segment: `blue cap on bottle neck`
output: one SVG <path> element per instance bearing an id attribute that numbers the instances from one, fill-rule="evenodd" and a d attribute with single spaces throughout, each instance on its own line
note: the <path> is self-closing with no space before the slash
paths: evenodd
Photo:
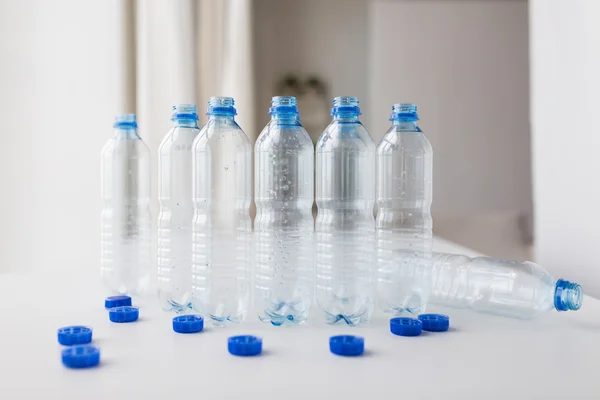
<path id="1" fill-rule="evenodd" d="M 398 103 L 393 105 L 392 109 L 392 113 L 390 117 L 390 121 L 414 122 L 419 120 L 417 112 L 417 105 L 410 103 Z"/>
<path id="2" fill-rule="evenodd" d="M 362 115 L 359 106 L 358 107 L 359 102 L 357 97 L 349 96 L 339 96 L 334 98 L 333 103 L 333 107 L 331 111 L 331 115 L 334 116 L 346 115 L 353 116 L 357 116 Z"/>
<path id="3" fill-rule="evenodd" d="M 234 107 L 235 103 L 233 97 L 218 97 L 217 96 L 209 98 L 208 108 L 205 115 L 213 116 L 232 117 L 237 115 L 237 111 Z"/>
<path id="4" fill-rule="evenodd" d="M 113 125 L 114 128 L 121 129 L 135 129 L 138 127 L 135 114 L 120 114 L 115 117 L 115 121 Z"/>
<path id="5" fill-rule="evenodd" d="M 577 310 L 581 307 L 583 299 L 583 292 L 581 286 L 578 284 L 569 282 L 565 280 L 559 279 L 556 283 L 554 298 L 554 303 L 556 310 L 561 311 Z"/>
<path id="6" fill-rule="evenodd" d="M 192 120 L 194 121 L 198 120 L 198 116 L 196 112 L 196 105 L 190 104 L 178 104 L 173 107 L 172 121 L 188 120 Z"/>

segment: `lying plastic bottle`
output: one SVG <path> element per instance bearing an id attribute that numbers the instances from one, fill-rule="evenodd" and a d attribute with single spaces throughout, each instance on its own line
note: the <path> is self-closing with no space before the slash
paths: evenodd
<path id="1" fill-rule="evenodd" d="M 582 306 L 583 293 L 580 285 L 561 279 L 556 280 L 539 265 L 528 261 L 519 261 L 480 257 L 471 258 L 464 255 L 433 253 L 432 289 L 429 299 L 431 303 L 447 306 L 466 308 L 479 312 L 489 313 L 523 319 L 531 319 L 553 309 L 560 311 L 578 310 Z"/>

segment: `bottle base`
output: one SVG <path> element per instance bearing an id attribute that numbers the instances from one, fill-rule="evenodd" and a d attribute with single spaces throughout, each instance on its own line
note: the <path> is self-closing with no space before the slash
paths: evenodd
<path id="1" fill-rule="evenodd" d="M 190 301 L 186 301 L 187 296 L 184 296 L 183 301 L 177 301 L 173 299 L 170 293 L 159 292 L 159 301 L 161 309 L 168 312 L 175 312 L 179 314 L 193 309 L 192 305 Z"/>
<path id="2" fill-rule="evenodd" d="M 422 302 L 423 301 L 419 301 L 414 304 L 416 302 L 406 302 L 409 304 L 397 305 L 393 305 L 386 302 L 379 302 L 379 309 L 385 313 L 391 314 L 395 317 L 406 317 L 417 318 L 421 314 L 425 313 L 427 304 Z"/>
<path id="3" fill-rule="evenodd" d="M 416 318 L 420 315 L 425 313 L 427 307 L 424 306 L 416 308 L 389 308 L 381 310 L 390 314 L 394 317 L 405 317 Z"/>
<path id="4" fill-rule="evenodd" d="M 212 321 L 213 326 L 220 327 L 224 327 L 231 324 L 238 324 L 244 321 L 245 317 L 245 312 L 240 314 L 232 316 L 227 316 L 227 317 L 208 314 L 209 319 Z"/>
<path id="5" fill-rule="evenodd" d="M 333 314 L 325 312 L 325 322 L 328 324 L 332 324 L 345 323 L 350 326 L 355 326 L 370 323 L 371 318 L 372 310 L 366 310 L 362 313 L 357 315 L 353 315 Z"/>
<path id="6" fill-rule="evenodd" d="M 284 324 L 296 325 L 306 322 L 308 315 L 308 311 L 310 308 L 310 301 L 296 300 L 298 301 L 269 301 L 263 302 L 263 306 L 257 304 L 257 308 L 263 310 L 258 317 L 263 322 L 269 322 L 275 326 L 280 326 Z"/>
<path id="7" fill-rule="evenodd" d="M 263 315 L 259 315 L 259 319 L 261 322 L 270 323 L 274 326 L 291 325 L 299 325 L 305 323 L 309 317 L 305 314 L 302 315 L 295 315 L 277 316 L 269 315 L 267 316 Z"/>
<path id="8" fill-rule="evenodd" d="M 107 278 L 103 277 L 102 282 L 105 289 L 112 295 L 116 295 L 143 296 L 148 292 L 149 282 L 147 278 L 137 280 L 137 281 L 126 283 L 121 283 L 115 282 Z"/>

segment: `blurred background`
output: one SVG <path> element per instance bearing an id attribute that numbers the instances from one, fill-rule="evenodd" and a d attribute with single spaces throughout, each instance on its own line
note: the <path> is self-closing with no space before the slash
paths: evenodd
<path id="1" fill-rule="evenodd" d="M 170 125 L 171 106 L 176 103 L 195 103 L 203 110 L 210 95 L 234 96 L 240 124 L 253 140 L 267 122 L 271 95 L 290 94 L 299 97 L 301 118 L 315 140 L 329 121 L 330 99 L 341 94 L 360 97 L 363 122 L 377 142 L 386 131 L 393 102 L 418 103 L 421 126 L 434 146 L 434 234 L 491 256 L 537 260 L 556 275 L 582 282 L 588 292 L 600 296 L 600 269 L 596 268 L 600 235 L 600 194 L 595 173 L 600 170 L 600 158 L 592 154 L 600 143 L 595 116 L 600 90 L 600 3 L 596 0 L 119 0 L 92 1 L 62 0 L 0 0 L 0 139 L 5 153 L 0 159 L 2 190 L 0 213 L 0 272 L 61 268 L 97 268 L 99 263 L 99 152 L 112 133 L 111 126 L 115 113 L 137 112 L 141 135 L 154 153 Z"/>

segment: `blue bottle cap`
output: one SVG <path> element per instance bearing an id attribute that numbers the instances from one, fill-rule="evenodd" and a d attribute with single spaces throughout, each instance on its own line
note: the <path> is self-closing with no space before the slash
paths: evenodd
<path id="1" fill-rule="evenodd" d="M 131 297 L 124 295 L 121 295 L 117 296 L 111 296 L 106 298 L 105 301 L 105 308 L 108 309 L 116 307 L 127 306 L 131 306 L 132 302 Z"/>
<path id="2" fill-rule="evenodd" d="M 135 129 L 138 127 L 135 114 L 120 114 L 115 117 L 115 121 L 113 125 L 114 128 L 121 129 Z"/>
<path id="3" fill-rule="evenodd" d="M 418 336 L 421 334 L 423 327 L 423 323 L 418 319 L 406 317 L 399 317 L 390 319 L 390 330 L 394 335 L 405 336 Z"/>
<path id="4" fill-rule="evenodd" d="M 69 368 L 86 368 L 96 366 L 100 361 L 100 352 L 98 348 L 90 345 L 83 345 L 81 346 L 73 346 L 62 351 L 62 363 Z"/>
<path id="5" fill-rule="evenodd" d="M 202 316 L 192 315 L 181 315 L 173 318 L 172 326 L 174 331 L 178 333 L 194 333 L 202 331 L 204 326 L 204 320 Z"/>
<path id="6" fill-rule="evenodd" d="M 332 336 L 329 341 L 330 347 L 330 351 L 334 354 L 342 356 L 357 356 L 361 355 L 364 351 L 364 338 L 362 337 L 350 335 L 340 335 L 338 336 Z"/>
<path id="7" fill-rule="evenodd" d="M 173 108 L 172 121 L 179 120 L 192 120 L 194 121 L 198 120 L 198 116 L 196 112 L 196 105 L 192 104 L 177 104 L 172 107 Z"/>
<path id="8" fill-rule="evenodd" d="M 258 337 L 249 335 L 242 335 L 238 336 L 233 336 L 228 338 L 228 350 L 232 355 L 241 356 L 254 356 L 260 354 L 262 350 L 262 339 Z"/>
<path id="9" fill-rule="evenodd" d="M 415 104 L 407 103 L 397 103 L 392 106 L 392 112 L 390 120 L 395 120 L 408 122 L 413 121 L 413 122 L 419 120 L 417 113 L 417 107 Z"/>
<path id="10" fill-rule="evenodd" d="M 114 307 L 109 310 L 109 318 L 111 322 L 121 323 L 132 322 L 137 320 L 139 316 L 139 308 L 131 306 L 123 306 L 121 307 Z"/>
<path id="11" fill-rule="evenodd" d="M 437 314 L 423 314 L 418 317 L 422 324 L 422 329 L 427 331 L 436 332 L 441 332 L 449 330 L 449 318 L 447 315 Z"/>
<path id="12" fill-rule="evenodd" d="M 556 310 L 560 311 L 577 310 L 582 306 L 583 294 L 581 286 L 578 284 L 561 279 L 556 282 L 554 298 L 554 303 Z"/>
<path id="13" fill-rule="evenodd" d="M 84 326 L 71 326 L 58 329 L 58 341 L 60 344 L 68 346 L 73 345 L 86 344 L 91 342 L 92 338 L 92 329 Z"/>

